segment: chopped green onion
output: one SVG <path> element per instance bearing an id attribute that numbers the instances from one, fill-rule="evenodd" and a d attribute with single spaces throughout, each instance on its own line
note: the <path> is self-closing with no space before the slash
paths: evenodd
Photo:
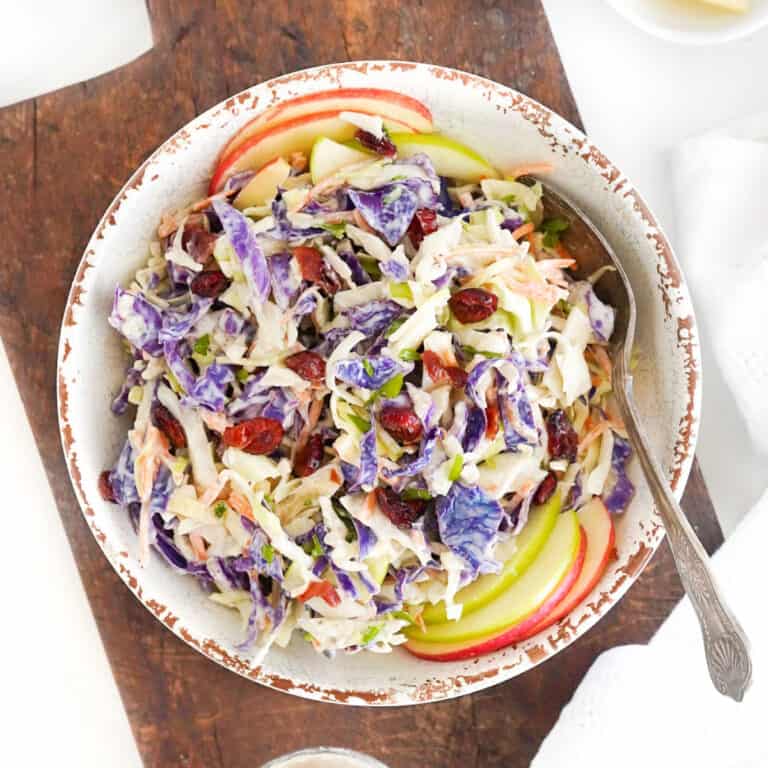
<path id="1" fill-rule="evenodd" d="M 373 366 L 369 360 L 364 359 L 362 363 L 365 371 L 369 376 L 374 376 L 375 372 Z"/>
<path id="2" fill-rule="evenodd" d="M 397 397 L 402 389 L 404 380 L 403 374 L 396 374 L 383 385 L 378 391 L 383 396 L 389 398 L 393 398 Z"/>
<path id="3" fill-rule="evenodd" d="M 401 610 L 391 612 L 393 617 L 407 622 L 411 625 L 416 624 L 413 618 L 407 611 Z"/>
<path id="4" fill-rule="evenodd" d="M 372 279 L 376 281 L 380 279 L 382 275 L 380 270 L 379 263 L 376 259 L 369 257 L 364 257 L 360 256 L 359 260 L 363 268 Z"/>
<path id="5" fill-rule="evenodd" d="M 320 224 L 320 228 L 327 231 L 333 235 L 337 238 L 343 238 L 346 232 L 346 223 L 342 222 L 336 223 L 328 223 Z"/>
<path id="6" fill-rule="evenodd" d="M 457 454 L 454 458 L 448 472 L 448 479 L 452 482 L 456 481 L 459 477 L 462 471 L 464 462 L 463 456 L 461 454 Z"/>
<path id="7" fill-rule="evenodd" d="M 265 543 L 261 550 L 261 554 L 263 558 L 268 564 L 273 562 L 274 556 L 274 549 L 270 543 Z"/>
<path id="8" fill-rule="evenodd" d="M 418 361 L 421 357 L 419 352 L 415 349 L 405 349 L 401 351 L 399 356 L 401 360 L 406 361 Z"/>
<path id="9" fill-rule="evenodd" d="M 172 372 L 168 371 L 165 374 L 171 387 L 175 393 L 180 394 L 185 394 L 184 390 L 175 375 Z"/>
<path id="10" fill-rule="evenodd" d="M 227 511 L 228 505 L 223 501 L 218 501 L 213 508 L 214 515 L 218 518 L 223 518 Z"/>
<path id="11" fill-rule="evenodd" d="M 250 374 L 245 368 L 239 368 L 235 375 L 238 382 L 244 383 L 248 378 Z"/>
<path id="12" fill-rule="evenodd" d="M 468 345 L 463 345 L 461 348 L 463 353 L 470 358 L 476 355 L 480 355 L 489 359 L 503 358 L 503 354 L 499 353 L 481 350 Z"/>
<path id="13" fill-rule="evenodd" d="M 366 420 L 361 417 L 354 414 L 349 414 L 347 418 L 362 432 L 365 433 L 369 431 L 371 427 L 370 422 Z"/>
<path id="14" fill-rule="evenodd" d="M 367 645 L 373 641 L 377 637 L 381 630 L 382 626 L 380 625 L 371 625 L 364 631 L 361 637 L 361 645 Z"/>
<path id="15" fill-rule="evenodd" d="M 323 555 L 324 551 L 317 535 L 318 534 L 314 534 L 312 538 L 312 548 L 311 546 L 310 554 L 315 557 L 319 557 Z"/>
<path id="16" fill-rule="evenodd" d="M 194 343 L 193 347 L 193 351 L 197 354 L 203 356 L 207 355 L 209 350 L 210 342 L 210 334 L 205 334 L 197 339 Z"/>
<path id="17" fill-rule="evenodd" d="M 406 488 L 401 495 L 404 500 L 430 500 L 432 497 L 429 490 L 420 488 Z"/>
<path id="18" fill-rule="evenodd" d="M 553 248 L 558 244 L 561 234 L 569 228 L 570 224 L 564 217 L 554 217 L 543 221 L 540 227 L 540 231 L 544 234 L 543 245 L 549 248 Z"/>
<path id="19" fill-rule="evenodd" d="M 406 322 L 407 318 L 405 317 L 399 317 L 394 320 L 389 326 L 384 333 L 385 338 L 389 338 L 392 334 Z"/>

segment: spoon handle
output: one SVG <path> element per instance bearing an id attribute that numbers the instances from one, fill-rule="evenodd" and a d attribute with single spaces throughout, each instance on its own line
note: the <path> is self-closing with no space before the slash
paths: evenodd
<path id="1" fill-rule="evenodd" d="M 623 416 L 630 441 L 635 449 L 656 506 L 664 524 L 675 563 L 685 590 L 697 614 L 702 632 L 706 657 L 711 679 L 719 692 L 740 702 L 751 681 L 752 667 L 749 652 L 749 642 L 742 628 L 727 606 L 710 569 L 707 555 L 681 508 L 673 496 L 650 449 L 632 400 L 632 378 L 625 374 L 622 387 L 620 371 L 616 370 L 615 396 Z"/>

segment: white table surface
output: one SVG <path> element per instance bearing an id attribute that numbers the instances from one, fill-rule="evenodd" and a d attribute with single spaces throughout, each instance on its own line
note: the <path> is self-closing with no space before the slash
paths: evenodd
<path id="1" fill-rule="evenodd" d="M 125 768 L 141 765 L 45 476 L 4 353 L 0 350 L 0 400 L 5 406 L 5 440 L 0 442 L 0 487 L 6 489 L 6 515 L 25 519 L 21 545 L 6 548 L 7 580 L 4 630 L 0 635 L 0 657 L 14 662 L 4 664 L 4 764 L 15 765 L 55 764 Z M 768 91 L 760 86 L 759 78 L 768 68 L 768 30 L 750 39 L 714 48 L 684 48 L 650 38 L 621 19 L 602 0 L 543 0 L 583 119 L 593 140 L 635 181 L 675 241 L 674 217 L 667 177 L 667 150 L 680 139 L 768 108 Z M 730 456 L 724 472 L 717 448 L 718 413 L 730 403 L 715 370 L 708 369 L 705 347 L 706 403 L 717 403 L 717 409 L 706 411 L 698 454 L 727 532 L 764 489 L 764 469 Z M 695 297 L 700 315 L 708 310 L 706 297 Z M 46 542 L 40 553 L 33 542 Z M 23 635 L 17 637 L 12 628 L 23 628 Z M 741 480 L 734 484 L 734 471 Z"/>

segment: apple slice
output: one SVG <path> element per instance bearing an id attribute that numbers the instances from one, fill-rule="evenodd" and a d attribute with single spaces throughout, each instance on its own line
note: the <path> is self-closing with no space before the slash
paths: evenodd
<path id="1" fill-rule="evenodd" d="M 290 175 L 291 167 L 288 162 L 279 156 L 260 169 L 248 183 L 239 193 L 234 201 L 234 206 L 241 210 L 250 207 L 268 205 L 275 197 L 278 186 L 282 185 Z"/>
<path id="2" fill-rule="evenodd" d="M 404 647 L 418 657 L 436 661 L 452 661 L 471 658 L 494 651 L 520 641 L 529 636 L 531 627 L 536 625 L 563 597 L 572 587 L 582 570 L 586 548 L 586 535 L 582 528 L 577 528 L 577 548 L 565 574 L 556 586 L 531 613 L 503 629 L 478 637 L 453 641 L 435 642 L 426 642 L 422 639 L 410 638 Z M 509 591 L 515 590 L 514 585 Z"/>
<path id="3" fill-rule="evenodd" d="M 500 174 L 483 157 L 473 150 L 454 140 L 440 134 L 391 133 L 390 138 L 397 148 L 399 158 L 406 158 L 419 153 L 424 153 L 431 159 L 439 175 L 457 179 L 468 182 L 477 182 L 486 178 L 500 178 Z"/>
<path id="4" fill-rule="evenodd" d="M 315 142 L 311 151 L 309 165 L 313 184 L 317 184 L 345 166 L 371 159 L 371 154 L 334 141 L 326 137 L 320 137 Z"/>
<path id="5" fill-rule="evenodd" d="M 227 177 L 239 171 L 259 169 L 275 157 L 286 156 L 294 152 L 309 153 L 316 139 L 321 136 L 340 142 L 353 138 L 357 129 L 354 125 L 340 118 L 338 110 L 302 116 L 266 129 L 251 136 L 225 156 L 219 163 L 209 184 L 209 194 L 215 194 L 221 187 Z"/>
<path id="6" fill-rule="evenodd" d="M 330 111 L 352 111 L 381 116 L 388 130 L 393 131 L 402 129 L 428 133 L 433 131 L 432 115 L 427 107 L 417 100 L 403 94 L 388 90 L 368 88 L 342 88 L 313 93 L 285 101 L 268 109 L 244 125 L 229 141 L 220 154 L 223 158 L 256 133 L 283 123 L 311 114 Z"/>
<path id="7" fill-rule="evenodd" d="M 463 605 L 462 616 L 466 616 L 491 601 L 505 590 L 526 571 L 545 545 L 554 528 L 561 510 L 560 494 L 556 493 L 545 504 L 533 509 L 526 524 L 518 535 L 499 546 L 495 556 L 504 563 L 501 573 L 484 575 L 458 592 L 455 600 Z M 443 601 L 426 606 L 421 616 L 426 625 L 448 622 L 445 610 L 445 605 Z"/>
<path id="8" fill-rule="evenodd" d="M 578 517 L 587 537 L 587 547 L 584 564 L 579 578 L 565 597 L 544 619 L 531 629 L 527 636 L 532 636 L 552 625 L 566 616 L 591 592 L 603 574 L 614 553 L 615 543 L 615 529 L 612 517 L 600 499 L 595 498 L 577 512 Z"/>
<path id="9" fill-rule="evenodd" d="M 575 513 L 571 511 L 559 515 L 556 525 L 542 550 L 528 569 L 502 593 L 485 605 L 459 620 L 425 626 L 424 630 L 412 626 L 404 632 L 410 639 L 427 643 L 454 643 L 471 640 L 477 641 L 501 632 L 511 633 L 515 637 L 522 631 L 536 624 L 547 615 L 569 590 L 578 575 L 568 578 L 579 558 L 579 551 L 583 546 L 579 523 Z"/>

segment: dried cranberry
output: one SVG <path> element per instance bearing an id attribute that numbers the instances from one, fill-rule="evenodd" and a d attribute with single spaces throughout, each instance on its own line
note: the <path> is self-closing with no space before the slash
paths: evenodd
<path id="1" fill-rule="evenodd" d="M 248 453 L 261 455 L 271 453 L 280 445 L 284 432 L 282 424 L 277 420 L 264 417 L 256 417 L 242 422 L 232 427 L 227 427 L 222 435 L 222 439 L 225 445 L 243 450 Z"/>
<path id="2" fill-rule="evenodd" d="M 405 444 L 410 444 L 418 442 L 422 435 L 423 429 L 421 421 L 413 410 L 408 407 L 386 406 L 381 409 L 379 420 L 382 426 L 399 442 Z"/>
<path id="3" fill-rule="evenodd" d="M 497 405 L 492 403 L 486 407 L 486 430 L 485 434 L 488 439 L 493 439 L 497 434 L 499 426 L 500 413 Z"/>
<path id="4" fill-rule="evenodd" d="M 534 494 L 533 500 L 535 504 L 540 505 L 548 501 L 554 493 L 557 486 L 557 477 L 553 472 L 549 472 L 542 481 L 536 490 Z"/>
<path id="5" fill-rule="evenodd" d="M 437 215 L 435 211 L 423 208 L 416 211 L 410 224 L 408 230 L 412 245 L 418 249 L 424 237 L 429 234 L 437 230 Z"/>
<path id="6" fill-rule="evenodd" d="M 100 494 L 105 501 L 112 503 L 116 503 L 116 497 L 110 481 L 110 472 L 107 469 L 100 474 L 98 481 L 98 487 Z"/>
<path id="7" fill-rule="evenodd" d="M 229 287 L 230 283 L 229 279 L 221 272 L 216 270 L 207 270 L 199 273 L 191 280 L 190 287 L 192 293 L 198 296 L 206 298 L 215 298 L 219 296 Z"/>
<path id="8" fill-rule="evenodd" d="M 400 527 L 411 527 L 414 522 L 425 513 L 426 502 L 422 500 L 403 500 L 396 492 L 389 488 L 377 487 L 375 491 L 376 500 L 380 509 L 389 519 L 394 524 Z"/>
<path id="9" fill-rule="evenodd" d="M 187 443 L 185 433 L 180 423 L 171 413 L 167 408 L 159 403 L 155 403 L 152 407 L 151 414 L 153 424 L 167 437 L 173 447 L 179 449 L 185 447 Z"/>
<path id="10" fill-rule="evenodd" d="M 311 436 L 302 449 L 297 452 L 294 462 L 294 473 L 299 477 L 305 477 L 312 474 L 320 468 L 324 454 L 323 440 L 321 434 L 316 434 Z"/>
<path id="11" fill-rule="evenodd" d="M 496 311 L 498 304 L 498 296 L 482 289 L 471 288 L 461 290 L 451 296 L 449 303 L 450 308 L 454 316 L 462 323 L 474 323 L 486 319 Z"/>
<path id="12" fill-rule="evenodd" d="M 316 383 L 320 383 L 324 380 L 326 372 L 326 364 L 324 359 L 319 355 L 310 351 L 303 351 L 290 355 L 283 360 L 285 366 L 292 370 L 298 375 L 306 380 Z"/>
<path id="13" fill-rule="evenodd" d="M 313 282 L 318 282 L 321 278 L 324 265 L 324 260 L 322 254 L 317 248 L 306 246 L 299 246 L 293 249 L 293 254 L 298 261 L 301 273 L 303 279 Z"/>
<path id="14" fill-rule="evenodd" d="M 468 373 L 458 366 L 450 366 L 446 369 L 447 371 L 453 387 L 458 388 L 462 388 L 466 385 L 468 378 Z"/>
<path id="15" fill-rule="evenodd" d="M 384 135 L 379 139 L 373 134 L 367 131 L 361 129 L 356 132 L 355 137 L 362 146 L 372 151 L 387 157 L 391 157 L 395 155 L 397 151 L 396 147 L 388 137 Z"/>
<path id="16" fill-rule="evenodd" d="M 546 422 L 548 437 L 548 450 L 551 457 L 557 459 L 564 458 L 574 462 L 577 458 L 578 444 L 578 436 L 564 411 L 559 410 L 550 414 Z"/>
<path id="17" fill-rule="evenodd" d="M 293 249 L 293 254 L 298 261 L 301 273 L 303 279 L 317 284 L 331 294 L 336 293 L 342 286 L 340 279 L 334 270 L 327 265 L 321 252 L 317 248 L 308 246 L 299 246 Z"/>
<path id="18" fill-rule="evenodd" d="M 422 362 L 430 378 L 436 383 L 450 382 L 455 388 L 461 388 L 465 386 L 467 381 L 468 375 L 464 370 L 457 366 L 445 366 L 437 354 L 431 350 L 427 350 L 420 355 Z"/>

